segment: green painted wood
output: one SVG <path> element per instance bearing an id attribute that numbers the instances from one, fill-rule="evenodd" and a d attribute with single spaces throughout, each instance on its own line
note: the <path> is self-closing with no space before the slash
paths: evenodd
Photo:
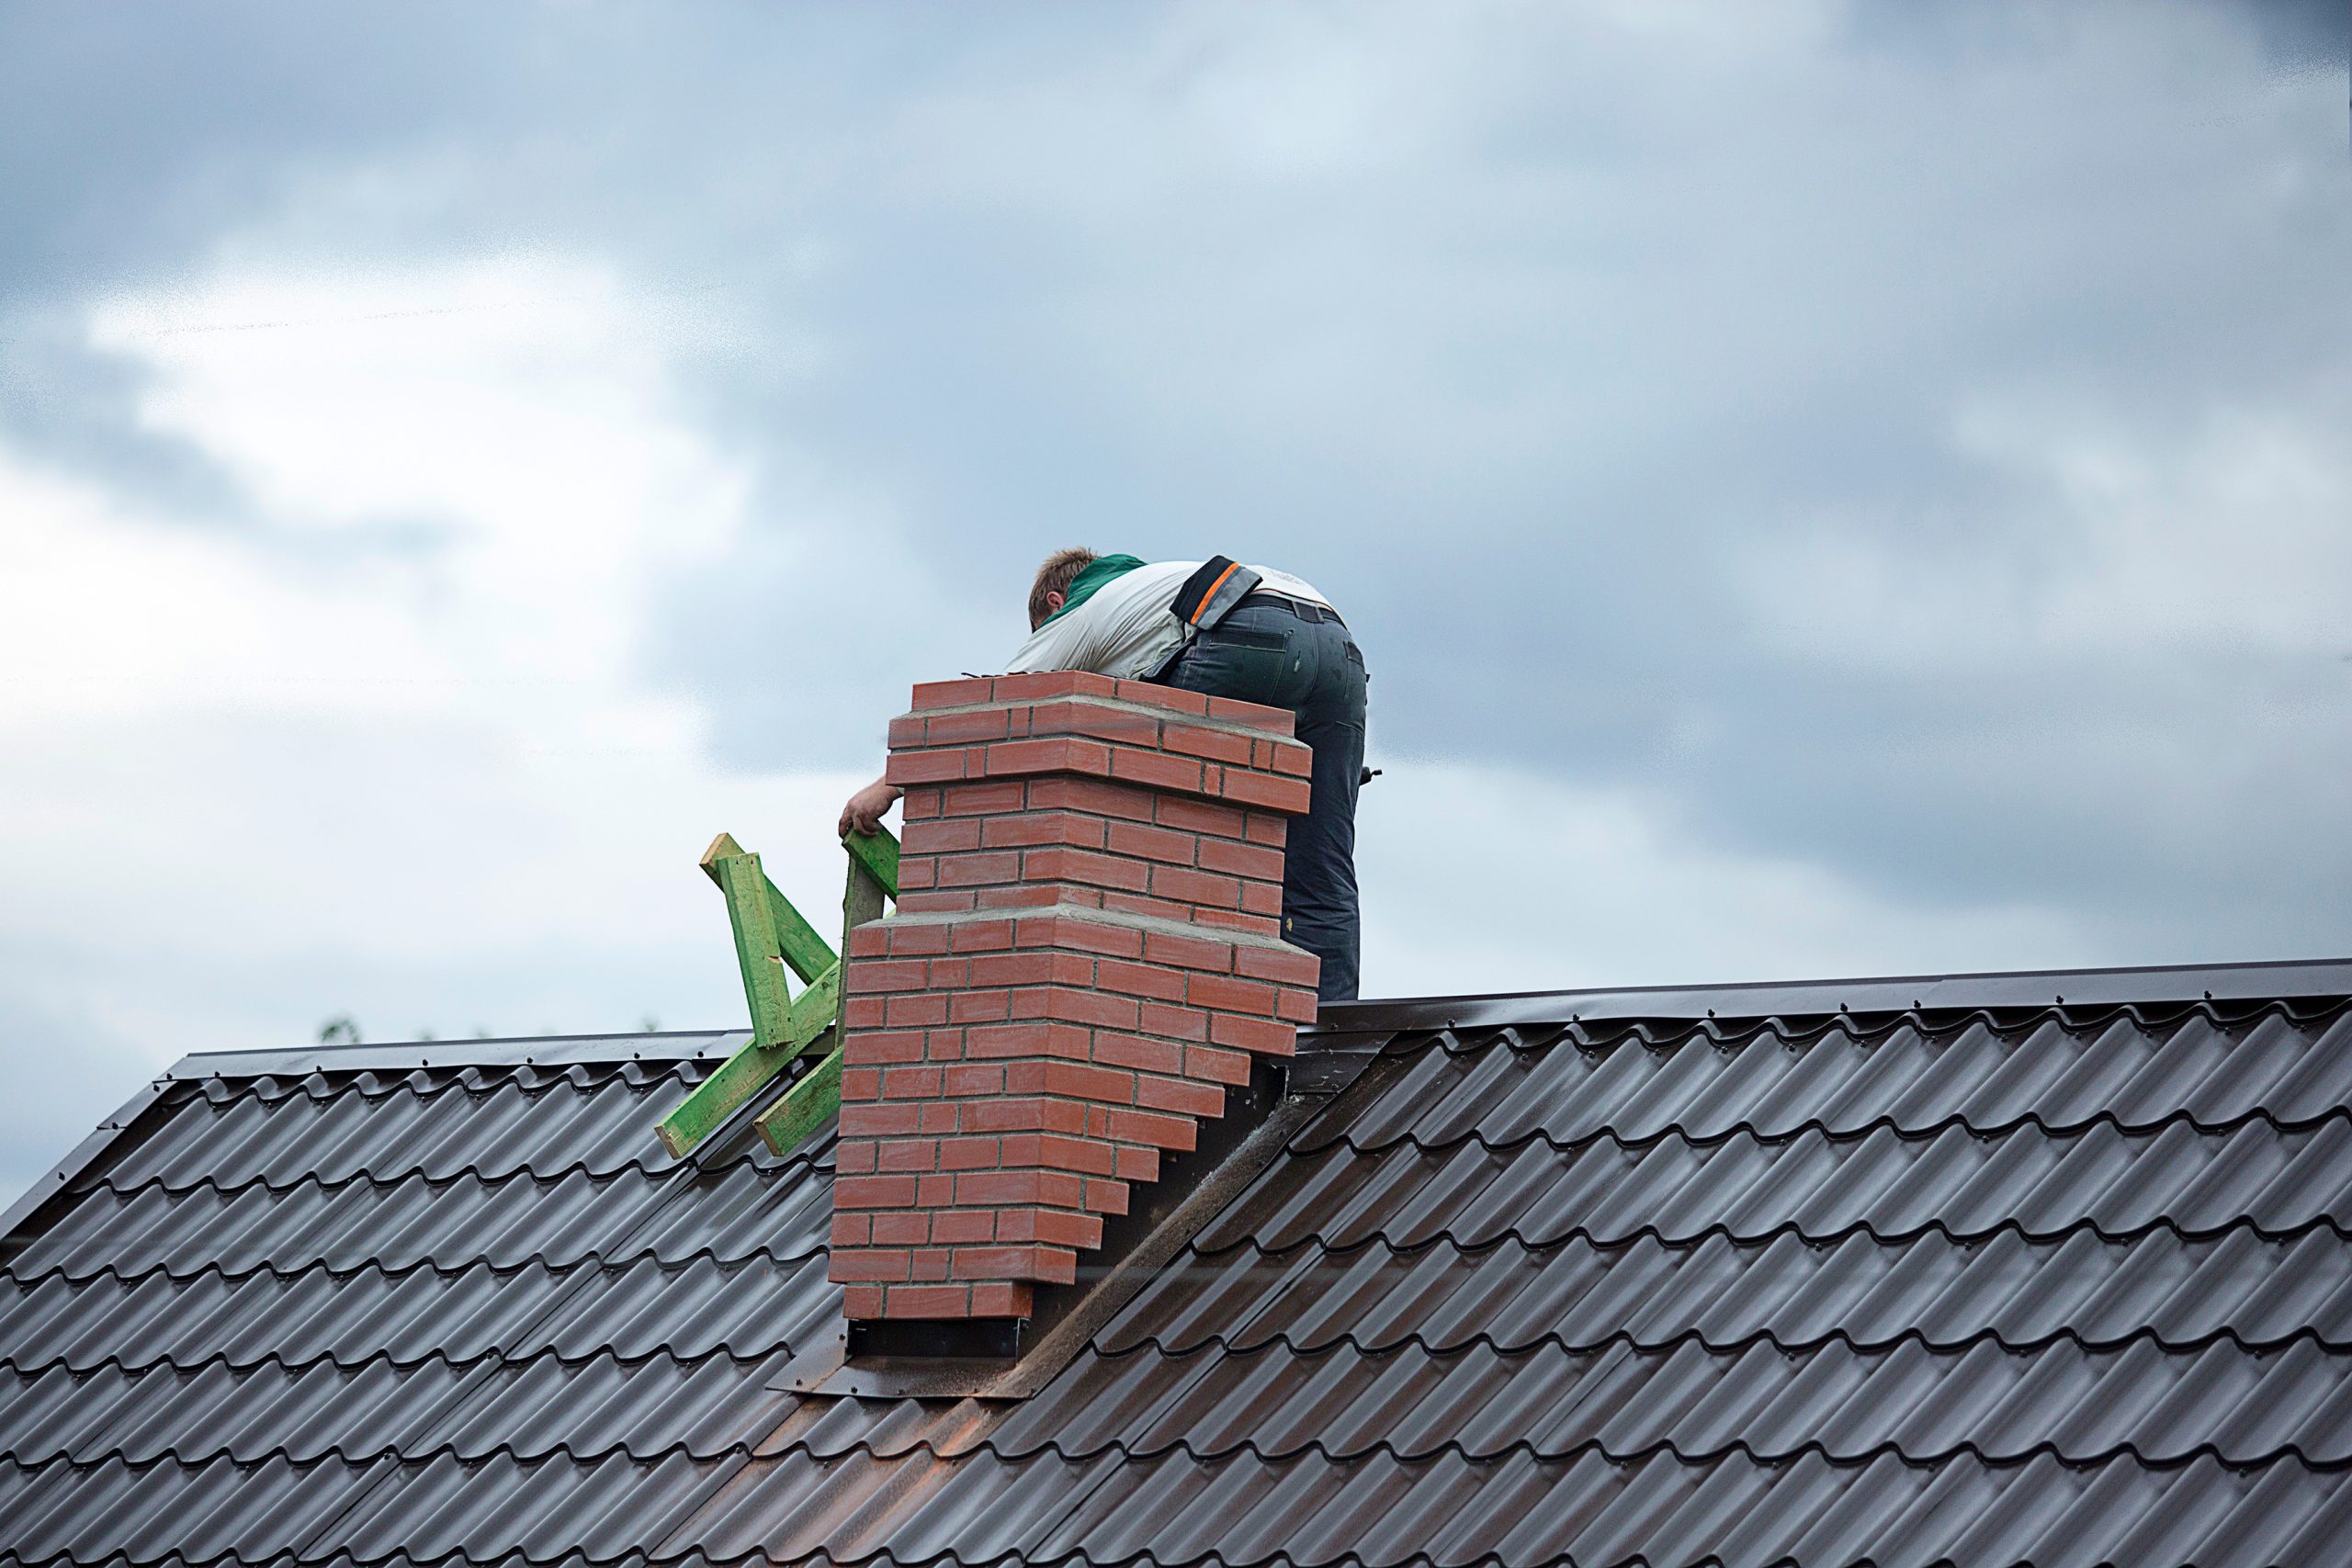
<path id="1" fill-rule="evenodd" d="M 834 952 L 793 904 L 763 875 L 770 919 L 777 936 L 778 949 L 786 964 L 804 982 L 810 982 L 835 961 Z M 714 840 L 701 860 L 702 870 L 724 888 L 718 864 L 720 861 L 747 854 L 729 833 L 720 833 Z M 891 848 L 895 868 L 895 840 Z"/>
<path id="2" fill-rule="evenodd" d="M 757 1119 L 756 1126 L 771 1148 L 779 1155 L 788 1154 L 835 1116 L 840 1107 L 842 1052 L 837 1044 Z M 824 1039 L 834 1038 L 830 1031 Z"/>
<path id="3" fill-rule="evenodd" d="M 899 841 L 886 829 L 877 829 L 874 834 L 867 835 L 853 832 L 842 840 L 854 865 L 865 869 L 888 897 L 895 899 L 898 892 L 898 869 L 900 852 Z M 878 918 L 879 908 L 868 918 Z"/>
<path id="4" fill-rule="evenodd" d="M 721 858 L 714 868 L 725 898 L 756 1044 L 773 1046 L 784 1039 L 791 1001 L 767 880 L 756 854 L 748 853 Z"/>
<path id="5" fill-rule="evenodd" d="M 726 1060 L 656 1125 L 657 1136 L 672 1157 L 682 1157 L 698 1145 L 778 1074 L 797 1054 L 791 1049 L 764 1047 L 755 1043 L 744 1045 Z"/>

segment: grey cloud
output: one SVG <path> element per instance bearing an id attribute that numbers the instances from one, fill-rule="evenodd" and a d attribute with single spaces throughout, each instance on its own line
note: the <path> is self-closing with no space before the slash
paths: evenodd
<path id="1" fill-rule="evenodd" d="M 2018 396 L 2091 408 L 2160 457 L 2220 416 L 2329 408 L 2352 355 L 2342 281 L 2352 238 L 2341 85 L 2295 73 L 2343 54 L 2321 5 L 1899 6 L 1825 12 L 1757 7 L 1667 43 L 1549 7 L 924 13 L 922 27 L 859 8 L 373 11 L 176 13 L 174 36 L 20 8 L 0 45 L 56 156 L 7 180 L 28 222 L 0 265 L 44 301 L 196 266 L 219 233 L 264 221 L 322 249 L 394 255 L 522 246 L 596 251 L 658 289 L 695 290 L 737 339 L 693 389 L 709 427 L 760 460 L 754 525 L 737 558 L 680 588 L 651 658 L 656 675 L 716 700 L 721 755 L 743 766 L 841 761 L 873 748 L 907 681 L 989 660 L 1012 640 L 1028 565 L 1060 542 L 1272 559 L 1316 579 L 1350 611 L 1375 669 L 1375 745 L 1643 788 L 1694 831 L 1736 847 L 1793 853 L 1927 903 L 2029 894 L 2084 910 L 2130 959 L 2352 946 L 2352 853 L 2324 786 L 2352 752 L 2346 671 L 2252 648 L 2200 670 L 2053 649 L 1995 671 L 1883 665 L 1858 636 L 1792 654 L 1753 592 L 1752 562 L 1821 537 L 1985 563 L 1989 581 L 2030 592 L 2077 546 L 2044 478 L 1998 469 L 1954 438 L 1965 401 Z M 28 411 L 25 389 L 74 379 L 55 343 L 6 374 L 15 428 L 96 460 L 124 431 L 125 389 L 95 367 L 72 407 Z M 421 209 L 287 216 L 355 170 L 428 170 Z M 198 483 L 150 451 L 154 483 Z"/>

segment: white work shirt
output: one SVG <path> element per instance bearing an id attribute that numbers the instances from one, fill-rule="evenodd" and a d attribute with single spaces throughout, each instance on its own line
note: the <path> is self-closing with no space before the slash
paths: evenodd
<path id="1" fill-rule="evenodd" d="M 1109 581 L 1074 608 L 1064 611 L 1038 628 L 1013 654 L 1003 673 L 1078 670 L 1126 679 L 1139 678 L 1158 666 L 1183 639 L 1183 626 L 1170 607 L 1182 584 L 1204 562 L 1148 563 Z M 1258 589 L 1330 607 L 1328 600 L 1303 580 L 1262 567 L 1250 567 L 1262 578 Z"/>

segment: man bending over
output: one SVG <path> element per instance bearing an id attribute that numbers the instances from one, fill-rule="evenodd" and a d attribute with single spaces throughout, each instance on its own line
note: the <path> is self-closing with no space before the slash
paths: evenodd
<path id="1" fill-rule="evenodd" d="M 1295 716 L 1295 735 L 1313 750 L 1310 807 L 1288 826 L 1283 889 L 1283 935 L 1321 960 L 1318 997 L 1325 1001 L 1354 999 L 1358 991 L 1360 919 L 1354 861 L 1354 817 L 1364 749 L 1368 676 L 1363 657 L 1340 615 L 1313 586 L 1285 573 L 1224 561 L 1148 564 L 1134 557 L 1072 548 L 1056 552 L 1039 569 L 1029 598 L 1030 637 L 1015 651 L 1004 672 L 1080 670 L 1289 709 Z M 840 831 L 872 832 L 902 792 L 879 778 L 852 796 L 841 818 Z"/>

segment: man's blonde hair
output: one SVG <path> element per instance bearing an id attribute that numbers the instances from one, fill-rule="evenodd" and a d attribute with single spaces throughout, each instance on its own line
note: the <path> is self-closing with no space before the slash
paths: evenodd
<path id="1" fill-rule="evenodd" d="M 1083 547 L 1071 547 L 1057 551 L 1048 557 L 1038 569 L 1028 601 L 1028 612 L 1033 631 L 1055 612 L 1047 598 L 1048 594 L 1067 594 L 1071 583 L 1083 569 L 1098 558 L 1096 552 Z"/>

